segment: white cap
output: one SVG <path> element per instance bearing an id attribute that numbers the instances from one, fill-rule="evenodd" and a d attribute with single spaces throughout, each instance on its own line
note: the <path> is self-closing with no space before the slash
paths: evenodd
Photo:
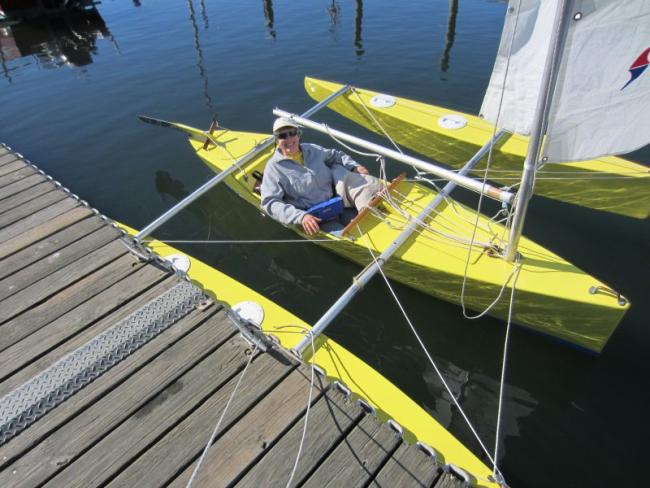
<path id="1" fill-rule="evenodd" d="M 281 117 L 276 119 L 273 125 L 273 132 L 275 133 L 281 129 L 285 127 L 292 127 L 298 129 L 299 129 L 299 127 L 295 122 L 288 118 L 284 117 Z"/>

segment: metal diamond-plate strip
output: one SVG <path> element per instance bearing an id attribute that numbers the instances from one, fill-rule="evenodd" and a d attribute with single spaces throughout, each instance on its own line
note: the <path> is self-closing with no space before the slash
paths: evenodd
<path id="1" fill-rule="evenodd" d="M 44 371 L 0 399 L 0 445 L 5 443 L 42 416 L 170 326 L 193 310 L 205 297 L 198 288 L 187 282 L 182 282 L 151 301 L 81 347 L 65 356 Z"/>

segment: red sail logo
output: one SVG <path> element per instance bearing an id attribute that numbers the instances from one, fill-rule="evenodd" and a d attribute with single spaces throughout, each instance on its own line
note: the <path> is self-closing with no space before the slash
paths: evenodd
<path id="1" fill-rule="evenodd" d="M 630 75 L 631 75 L 630 79 L 621 89 L 621 90 L 625 89 L 628 85 L 638 78 L 648 67 L 650 63 L 649 54 L 650 56 L 650 48 L 648 48 L 642 52 L 632 64 L 629 69 Z"/>

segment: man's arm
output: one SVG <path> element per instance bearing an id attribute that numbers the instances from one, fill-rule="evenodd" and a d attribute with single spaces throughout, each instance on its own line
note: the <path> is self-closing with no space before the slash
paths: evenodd
<path id="1" fill-rule="evenodd" d="M 369 174 L 368 170 L 366 168 L 355 161 L 348 155 L 342 151 L 337 150 L 333 149 L 324 149 L 326 152 L 325 161 L 327 165 L 331 167 L 335 164 L 339 164 L 345 168 L 350 171 L 355 172 L 366 175 Z"/>
<path id="2" fill-rule="evenodd" d="M 294 224 L 301 225 L 306 212 L 297 208 L 290 204 L 283 201 L 285 193 L 280 183 L 281 176 L 273 164 L 270 164 L 266 167 L 261 187 L 261 207 L 266 213 L 274 219 L 284 224 Z"/>

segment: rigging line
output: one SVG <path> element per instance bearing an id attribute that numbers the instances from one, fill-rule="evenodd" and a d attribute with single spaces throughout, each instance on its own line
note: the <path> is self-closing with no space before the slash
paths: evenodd
<path id="1" fill-rule="evenodd" d="M 314 362 L 315 360 L 315 352 L 314 337 L 310 329 L 303 327 L 302 329 L 310 336 L 312 353 L 311 358 L 311 376 L 309 393 L 307 405 L 305 414 L 304 425 L 302 434 L 293 468 L 285 488 L 289 488 L 295 475 L 301 455 L 307 431 L 309 414 L 311 406 L 315 374 Z"/>
<path id="2" fill-rule="evenodd" d="M 506 372 L 509 346 L 510 332 L 511 329 L 515 290 L 520 268 L 519 267 L 517 272 L 513 278 L 513 283 L 511 292 L 506 330 L 504 341 L 502 365 L 498 404 L 496 430 L 495 436 L 494 463 L 493 474 L 495 479 L 500 472 L 497 465 L 498 461 L 500 431 L 501 427 L 502 411 Z"/>
<path id="3" fill-rule="evenodd" d="M 371 214 L 380 220 L 392 229 L 397 230 L 403 230 L 408 225 L 408 221 L 414 221 L 418 227 L 413 231 L 426 239 L 448 245 L 455 245 L 462 248 L 467 248 L 469 241 L 470 240 L 461 236 L 447 233 L 437 230 L 413 216 L 409 216 L 407 221 L 394 223 L 384 216 L 381 212 L 376 209 L 370 209 Z M 478 241 L 478 244 L 485 248 L 490 248 L 494 244 Z M 436 239 L 424 233 L 427 232 L 444 239 Z M 454 229 L 450 228 L 449 231 L 454 233 Z M 444 225 L 440 224 L 444 229 Z"/>
<path id="4" fill-rule="evenodd" d="M 473 425 L 462 408 L 448 385 L 439 369 L 416 330 L 413 324 L 396 294 L 371 248 L 369 241 L 367 248 L 373 260 L 384 280 L 397 305 L 414 335 L 422 350 L 433 367 L 439 378 L 473 434 L 486 455 L 497 469 L 494 461 Z M 361 238 L 363 234 L 357 224 L 357 230 Z"/>
<path id="5" fill-rule="evenodd" d="M 496 134 L 503 106 L 503 101 L 505 94 L 505 85 L 509 71 L 511 54 L 514 43 L 515 34 L 517 30 L 521 5 L 521 0 L 517 4 L 516 16 L 509 45 L 506 66 L 504 73 L 502 86 L 497 114 L 497 118 L 493 126 L 493 139 Z M 465 294 L 467 282 L 467 276 L 472 250 L 472 244 L 470 244 L 467 254 L 461 290 L 461 305 L 464 317 L 470 318 L 467 312 L 465 304 Z M 483 181 L 483 187 L 485 186 L 492 159 L 494 144 L 491 144 L 486 164 Z M 480 193 L 476 214 L 476 221 L 474 231 L 472 235 L 472 242 L 474 241 L 478 224 L 481 209 L 483 200 L 483 192 Z M 497 298 L 485 311 L 474 318 L 480 317 L 492 307 L 499 299 L 505 287 L 507 281 L 502 288 Z"/>
<path id="6" fill-rule="evenodd" d="M 228 400 L 216 425 L 205 447 L 201 456 L 198 461 L 188 482 L 185 488 L 190 488 L 206 455 L 216 436 L 227 411 L 234 397 L 248 368 L 251 363 L 256 351 L 256 346 L 253 346 L 253 348 L 246 364 Z"/>
<path id="7" fill-rule="evenodd" d="M 436 214 L 436 218 L 431 220 L 442 227 L 447 229 L 453 232 L 455 227 L 458 233 L 462 232 L 465 227 L 460 225 L 436 208 L 432 212 Z M 395 191 L 398 195 L 402 197 L 402 202 L 406 202 L 419 210 L 426 208 L 415 201 L 409 199 L 408 196 Z M 462 222 L 472 226 L 479 225 L 479 223 L 473 222 L 462 215 L 454 205 L 452 208 L 454 212 Z M 480 223 L 481 230 L 486 233 L 492 233 L 489 224 L 498 214 L 489 219 L 486 224 Z M 433 226 L 422 221 L 420 221 L 420 225 L 433 231 Z M 404 216 L 401 211 L 397 213 Z M 411 218 L 409 216 L 405 218 Z"/>
<path id="8" fill-rule="evenodd" d="M 554 170 L 542 169 L 538 171 L 541 174 L 573 174 L 589 176 L 589 174 L 594 173 L 594 176 L 607 175 L 639 175 L 637 174 L 648 175 L 647 171 L 642 170 L 612 171 L 600 171 L 578 170 Z M 493 168 L 490 172 L 497 173 L 513 173 L 516 171 L 512 169 L 503 169 Z M 478 172 L 483 170 L 472 170 L 472 172 Z M 560 165 L 564 163 L 556 163 Z M 555 164 L 554 162 L 549 164 Z"/>
<path id="9" fill-rule="evenodd" d="M 452 234 L 438 230 L 428 225 L 415 217 L 412 217 L 419 229 L 415 231 L 424 238 L 432 238 L 424 233 L 426 232 L 440 236 L 455 243 L 460 244 L 460 247 L 466 248 L 470 244 L 470 240 L 458 234 Z M 474 241 L 479 245 L 485 247 L 491 247 L 490 243 L 479 241 Z M 449 232 L 454 232 L 454 229 L 448 228 Z M 437 241 L 440 242 L 447 242 L 445 241 Z M 445 228 L 442 224 L 441 227 Z"/>
<path id="10" fill-rule="evenodd" d="M 331 133 L 330 128 L 328 124 L 321 124 L 324 126 L 327 133 L 333 140 L 350 151 L 355 153 L 361 155 L 369 157 L 374 157 L 378 159 L 382 156 L 375 153 L 366 153 L 362 151 L 353 148 L 343 142 Z"/>
<path id="11" fill-rule="evenodd" d="M 283 240 L 177 240 L 155 239 L 143 240 L 143 243 L 151 243 L 157 240 L 164 243 L 177 244 L 181 243 L 184 244 L 267 244 L 302 243 L 325 242 L 338 244 L 342 240 L 326 239 L 297 239 L 293 240 L 289 239 Z"/>
<path id="12" fill-rule="evenodd" d="M 381 130 L 387 138 L 396 149 L 399 153 L 403 154 L 403 152 L 396 142 L 392 139 L 388 133 L 368 108 L 363 100 L 358 93 L 357 89 L 353 87 L 352 91 L 360 102 L 362 106 Z"/>

